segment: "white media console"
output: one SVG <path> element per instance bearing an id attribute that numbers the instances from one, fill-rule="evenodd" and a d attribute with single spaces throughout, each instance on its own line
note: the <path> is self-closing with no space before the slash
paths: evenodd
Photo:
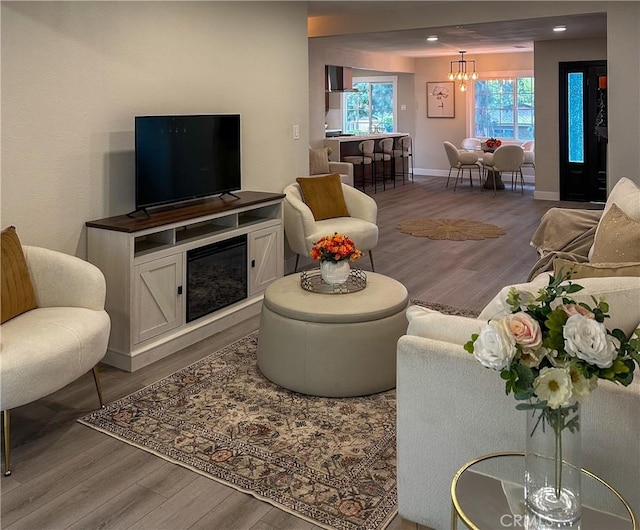
<path id="1" fill-rule="evenodd" d="M 105 275 L 107 288 L 106 309 L 111 318 L 112 326 L 108 350 L 103 362 L 128 371 L 134 371 L 224 329 L 229 326 L 259 313 L 264 290 L 274 280 L 284 275 L 284 244 L 282 214 L 282 194 L 246 191 L 237 193 L 239 198 L 215 197 L 183 205 L 155 209 L 148 218 L 139 213 L 134 218 L 124 215 L 86 223 L 88 234 L 88 260 L 100 268 Z M 197 250 L 235 240 L 246 241 L 246 253 L 235 254 L 243 256 L 239 274 L 246 282 L 246 287 L 239 300 L 190 321 L 187 317 L 188 262 Z"/>

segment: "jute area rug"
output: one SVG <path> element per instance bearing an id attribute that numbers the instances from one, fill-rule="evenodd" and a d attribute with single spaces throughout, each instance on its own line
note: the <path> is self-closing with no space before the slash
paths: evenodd
<path id="1" fill-rule="evenodd" d="M 172 375 L 79 420 L 86 425 L 251 495 L 324 528 L 350 530 L 382 530 L 397 513 L 396 479 L 395 390 L 365 397 L 337 399 L 308 396 L 286 390 L 265 379 L 257 368 L 256 351 L 258 332 L 254 333 Z"/>
<path id="2" fill-rule="evenodd" d="M 504 230 L 496 225 L 463 219 L 433 218 L 425 218 L 421 219 L 411 219 L 398 224 L 396 228 L 403 233 L 409 234 L 416 237 L 425 237 L 436 240 L 451 240 L 455 241 L 474 240 L 481 240 L 489 238 L 496 238 L 505 234 Z"/>

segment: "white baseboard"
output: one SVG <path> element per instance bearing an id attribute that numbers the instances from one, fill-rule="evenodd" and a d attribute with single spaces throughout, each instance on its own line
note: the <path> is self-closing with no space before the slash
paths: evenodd
<path id="1" fill-rule="evenodd" d="M 559 193 L 560 192 L 550 192 L 538 191 L 534 191 L 534 199 L 541 200 L 558 201 L 560 200 Z"/>

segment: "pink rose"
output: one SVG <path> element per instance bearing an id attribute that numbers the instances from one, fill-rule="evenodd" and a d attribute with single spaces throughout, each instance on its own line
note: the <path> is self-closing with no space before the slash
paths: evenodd
<path id="1" fill-rule="evenodd" d="M 591 311 L 579 305 L 575 304 L 569 304 L 565 305 L 563 304 L 559 306 L 568 316 L 572 316 L 578 314 L 579 314 L 587 318 L 593 319 L 594 315 Z"/>
<path id="2" fill-rule="evenodd" d="M 535 319 L 525 312 L 519 312 L 507 316 L 506 320 L 508 328 L 514 337 L 517 344 L 520 344 L 523 350 L 536 350 L 542 343 L 542 332 L 538 323 Z"/>

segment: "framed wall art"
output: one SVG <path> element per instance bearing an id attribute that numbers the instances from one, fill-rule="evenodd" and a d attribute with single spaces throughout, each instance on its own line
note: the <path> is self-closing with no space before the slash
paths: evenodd
<path id="1" fill-rule="evenodd" d="M 441 82 L 427 82 L 427 118 L 455 118 L 455 82 L 451 81 L 443 81 Z"/>

